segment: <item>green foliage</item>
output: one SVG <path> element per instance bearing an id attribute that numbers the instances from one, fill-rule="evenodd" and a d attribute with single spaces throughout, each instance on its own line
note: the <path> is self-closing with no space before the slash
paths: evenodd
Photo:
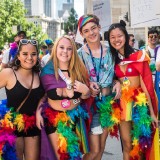
<path id="1" fill-rule="evenodd" d="M 48 37 L 44 32 L 43 34 L 42 29 L 40 25 L 36 26 L 34 23 L 30 22 L 28 22 L 26 21 L 22 26 L 23 30 L 25 30 L 27 34 L 27 38 L 30 39 L 36 39 L 39 43 L 40 45 L 44 40 L 45 39 L 49 38 Z"/>
<path id="2" fill-rule="evenodd" d="M 37 27 L 32 23 L 26 21 L 25 15 L 26 11 L 22 2 L 20 1 L 22 0 L 0 0 L 0 7 L 1 5 L 0 14 L 0 47 L 3 47 L 6 41 L 7 43 L 13 42 L 14 38 L 14 37 L 16 33 L 13 33 L 13 26 L 20 26 L 21 30 L 25 30 L 31 39 L 34 35 L 34 39 L 35 37 L 38 41 L 42 41 L 43 38 L 47 37 L 42 31 L 42 30 L 39 26 Z"/>
<path id="3" fill-rule="evenodd" d="M 70 17 L 69 15 L 68 20 L 65 24 L 64 22 L 64 29 L 65 33 L 68 33 L 70 31 L 75 32 L 76 28 L 77 30 L 78 16 L 74 8 L 73 7 L 70 11 Z"/>

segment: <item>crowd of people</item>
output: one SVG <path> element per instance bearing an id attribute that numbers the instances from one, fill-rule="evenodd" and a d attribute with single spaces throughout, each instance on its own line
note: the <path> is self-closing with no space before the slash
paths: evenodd
<path id="1" fill-rule="evenodd" d="M 158 45 L 158 32 L 155 30 L 149 30 L 148 35 L 148 43 L 142 50 L 134 48 L 135 38 L 133 34 L 128 34 L 126 28 L 126 24 L 122 19 L 120 22 L 111 24 L 105 35 L 107 43 L 103 43 L 100 32 L 101 30 L 99 19 L 96 15 L 88 14 L 80 17 L 78 21 L 78 28 L 81 35 L 84 39 L 84 45 L 76 45 L 74 33 L 70 32 L 55 40 L 47 39 L 39 46 L 37 40 L 27 39 L 26 31 L 21 31 L 16 34 L 13 41 L 0 58 L 1 67 L 0 78 L 0 88 L 5 88 L 7 99 L 0 101 L 0 159 L 5 160 L 78 160 L 101 160 L 104 152 L 107 136 L 109 135 L 121 138 L 123 156 L 123 160 L 138 160 L 142 159 L 149 160 L 159 160 L 159 154 L 156 149 L 159 147 L 158 132 L 158 99 L 160 99 L 160 94 L 159 89 L 160 85 L 160 48 Z"/>

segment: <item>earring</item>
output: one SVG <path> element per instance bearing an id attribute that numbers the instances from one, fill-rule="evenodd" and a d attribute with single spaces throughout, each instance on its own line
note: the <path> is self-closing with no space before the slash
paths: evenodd
<path id="1" fill-rule="evenodd" d="M 15 64 L 17 67 L 20 66 L 20 61 L 21 60 L 17 59 L 15 60 Z"/>

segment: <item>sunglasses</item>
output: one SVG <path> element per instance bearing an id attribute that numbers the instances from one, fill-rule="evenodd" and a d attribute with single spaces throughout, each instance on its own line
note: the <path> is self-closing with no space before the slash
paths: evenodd
<path id="1" fill-rule="evenodd" d="M 21 39 L 19 43 L 22 44 L 28 44 L 29 43 L 35 46 L 39 45 L 37 44 L 39 43 L 35 40 L 22 39 Z"/>
<path id="2" fill-rule="evenodd" d="M 155 35 L 149 35 L 149 38 L 157 38 L 159 36 Z"/>
<path id="3" fill-rule="evenodd" d="M 135 43 L 135 39 L 130 40 L 134 43 Z"/>

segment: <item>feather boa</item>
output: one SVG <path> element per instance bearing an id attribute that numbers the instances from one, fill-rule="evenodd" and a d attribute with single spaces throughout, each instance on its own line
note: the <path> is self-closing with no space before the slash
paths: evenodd
<path id="1" fill-rule="evenodd" d="M 145 93 L 141 91 L 143 90 L 140 88 L 136 89 L 130 88 L 131 89 L 124 87 L 126 88 L 122 88 L 122 97 L 120 98 L 125 98 L 127 102 L 127 103 L 134 102 L 132 110 L 132 114 L 133 128 L 131 132 L 132 138 L 132 144 L 133 148 L 130 153 L 131 159 L 132 160 L 137 160 L 140 158 L 140 154 L 146 152 L 147 148 L 150 148 L 152 143 L 152 135 L 151 126 L 152 120 L 149 114 L 147 113 L 149 112 L 148 107 L 148 102 Z"/>
<path id="2" fill-rule="evenodd" d="M 17 160 L 16 153 L 15 145 L 16 137 L 14 133 L 17 129 L 20 133 L 22 131 L 27 132 L 28 129 L 33 127 L 36 126 L 35 116 L 30 116 L 23 114 L 22 114 L 15 112 L 13 108 L 9 108 L 6 106 L 7 102 L 7 100 L 1 100 L 0 103 L 0 160 Z"/>
<path id="3" fill-rule="evenodd" d="M 115 95 L 110 95 L 108 96 L 104 96 L 103 95 L 102 100 L 96 99 L 96 104 L 98 108 L 98 112 L 100 113 L 100 121 L 101 125 L 104 129 L 106 126 L 109 130 L 109 132 L 112 137 L 115 136 L 117 139 L 118 137 L 118 125 L 120 121 L 120 112 L 121 110 L 119 104 L 113 100 L 114 96 Z"/>
<path id="4" fill-rule="evenodd" d="M 84 109 L 80 106 L 79 106 L 76 108 L 75 109 L 64 112 L 54 110 L 46 105 L 49 105 L 47 104 L 44 105 L 48 107 L 44 107 L 43 114 L 44 117 L 48 119 L 48 125 L 54 125 L 52 126 L 56 127 L 56 132 L 58 135 L 58 152 L 60 155 L 60 160 L 81 160 L 82 154 L 80 151 L 79 140 L 80 142 L 79 138 L 73 130 L 73 128 L 75 128 L 76 119 L 81 117 L 85 119 L 86 117 L 87 119 L 88 115 Z"/>

